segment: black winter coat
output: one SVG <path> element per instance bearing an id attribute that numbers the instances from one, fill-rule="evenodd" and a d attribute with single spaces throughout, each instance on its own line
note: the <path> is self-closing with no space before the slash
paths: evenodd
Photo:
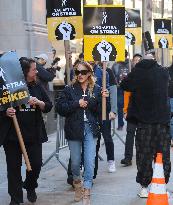
<path id="1" fill-rule="evenodd" d="M 167 124 L 170 120 L 170 109 L 168 97 L 169 74 L 168 71 L 159 65 L 157 63 L 155 60 L 143 60 L 138 63 L 131 73 L 128 74 L 127 78 L 124 79 L 121 84 L 121 89 L 132 92 L 132 94 L 129 106 L 127 120 L 134 119 L 138 122 L 147 123 L 151 124 L 156 123 Z"/>
<path id="2" fill-rule="evenodd" d="M 173 98 L 173 63 L 172 66 L 171 66 L 168 68 L 170 76 L 170 80 L 169 89 L 169 97 L 172 98 Z"/>
<path id="3" fill-rule="evenodd" d="M 37 63 L 36 66 L 38 73 L 37 72 L 38 79 L 43 87 L 45 87 L 43 88 L 47 91 L 49 90 L 48 87 L 48 82 L 50 82 L 54 79 L 55 75 L 51 72 L 50 71 L 45 69 L 42 65 Z"/>
<path id="4" fill-rule="evenodd" d="M 16 114 L 23 138 L 25 143 L 42 143 L 47 141 L 47 135 L 44 123 L 42 116 L 42 111 L 38 108 L 40 107 L 29 107 L 25 105 L 20 106 L 20 108 L 15 108 L 16 110 Z M 5 141 L 18 141 L 18 140 L 15 129 L 13 124 L 12 119 L 6 116 L 6 112 L 0 112 L 0 144 L 1 146 L 4 142 Z M 35 83 L 31 85 L 28 85 L 29 92 L 31 97 L 37 97 L 37 98 L 45 103 L 45 108 L 43 112 L 45 113 L 49 112 L 52 108 L 52 104 L 44 89 L 40 84 Z"/>
<path id="5" fill-rule="evenodd" d="M 84 109 L 79 106 L 79 100 L 82 99 L 83 91 L 79 83 L 75 83 L 74 85 L 70 86 L 66 86 L 65 88 L 58 99 L 57 98 L 56 107 L 57 111 L 60 115 L 65 117 L 65 136 L 67 140 L 75 140 L 82 141 L 84 137 Z M 92 131 L 95 138 L 96 137 L 97 137 L 100 131 L 98 120 L 98 118 L 101 112 L 101 88 L 97 85 L 95 85 L 93 93 L 93 97 L 90 97 L 88 90 L 86 91 L 87 95 L 87 97 L 85 97 L 85 100 L 88 101 L 88 106 L 85 112 Z"/>

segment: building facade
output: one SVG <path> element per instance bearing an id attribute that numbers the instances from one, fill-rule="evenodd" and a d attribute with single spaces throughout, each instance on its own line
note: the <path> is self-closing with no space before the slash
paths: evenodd
<path id="1" fill-rule="evenodd" d="M 17 0 L 13 1 L 9 0 L 0 0 L 0 50 L 8 51 L 9 50 L 17 50 L 21 56 L 27 56 L 32 57 L 37 54 L 45 52 L 45 53 L 50 54 L 52 49 L 52 45 L 48 41 L 47 37 L 46 16 L 46 0 Z M 149 12 L 151 6 L 151 18 L 157 18 L 162 16 L 162 12 L 164 12 L 164 17 L 172 18 L 172 0 L 135 0 L 127 0 L 129 1 L 121 0 L 83 0 L 87 4 L 109 3 L 113 2 L 115 4 L 125 4 L 126 8 L 131 8 L 135 7 L 140 9 L 142 15 L 142 5 L 145 1 L 146 8 L 144 8 L 145 11 L 143 17 Z M 63 58 L 64 52 L 64 47 L 63 42 L 56 42 L 53 46 L 58 48 L 58 55 Z M 147 19 L 147 24 L 146 22 L 142 30 L 148 30 L 152 32 L 152 20 Z M 76 45 L 80 42 L 76 41 L 71 43 L 74 52 L 80 52 L 81 46 Z M 145 21 L 146 21 L 146 16 Z"/>
<path id="2" fill-rule="evenodd" d="M 50 42 L 48 42 L 47 34 L 46 19 L 46 0 L 17 0 L 13 1 L 9 0 L 0 0 L 0 50 L 6 51 L 11 50 L 16 50 L 20 56 L 25 56 L 32 57 L 38 54 L 43 53 L 51 54 L 52 47 Z M 59 41 L 59 52 L 63 54 L 63 43 Z"/>

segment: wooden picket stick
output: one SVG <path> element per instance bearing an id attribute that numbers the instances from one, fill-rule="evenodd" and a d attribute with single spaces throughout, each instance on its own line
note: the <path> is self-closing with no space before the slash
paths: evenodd
<path id="1" fill-rule="evenodd" d="M 105 62 L 103 62 L 103 68 L 102 83 L 102 87 L 104 91 L 106 88 L 106 71 L 107 63 Z M 102 119 L 103 121 L 106 120 L 106 97 L 102 97 Z"/>
<path id="2" fill-rule="evenodd" d="M 70 61 L 69 57 L 70 49 L 70 41 L 68 40 L 64 40 L 65 55 L 66 61 L 66 68 L 65 66 L 67 77 L 67 84 L 70 85 Z"/>
<path id="3" fill-rule="evenodd" d="M 18 122 L 16 115 L 14 115 L 12 119 L 13 119 L 14 126 L 16 131 L 19 142 L 23 156 L 26 164 L 27 169 L 28 173 L 30 171 L 32 171 L 32 170 L 28 156 L 25 146 L 23 138 L 21 132 Z"/>

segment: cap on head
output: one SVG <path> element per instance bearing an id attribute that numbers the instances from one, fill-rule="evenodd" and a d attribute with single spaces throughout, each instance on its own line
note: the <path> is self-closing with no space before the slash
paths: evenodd
<path id="1" fill-rule="evenodd" d="M 46 61 L 47 63 L 48 59 L 48 56 L 47 55 L 43 53 L 44 54 L 42 54 L 35 56 L 35 58 L 42 59 Z"/>
<path id="2" fill-rule="evenodd" d="M 148 60 L 155 59 L 153 55 L 150 53 L 151 54 L 147 54 L 142 58 Z"/>

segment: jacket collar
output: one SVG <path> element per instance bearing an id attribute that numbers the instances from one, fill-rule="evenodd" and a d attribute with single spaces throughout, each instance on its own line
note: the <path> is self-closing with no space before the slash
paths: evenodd
<path id="1" fill-rule="evenodd" d="M 83 91 L 82 87 L 81 87 L 80 83 L 77 82 L 73 85 L 75 94 L 78 95 L 82 96 L 84 94 Z M 88 89 L 87 87 L 86 93 L 88 93 Z"/>

